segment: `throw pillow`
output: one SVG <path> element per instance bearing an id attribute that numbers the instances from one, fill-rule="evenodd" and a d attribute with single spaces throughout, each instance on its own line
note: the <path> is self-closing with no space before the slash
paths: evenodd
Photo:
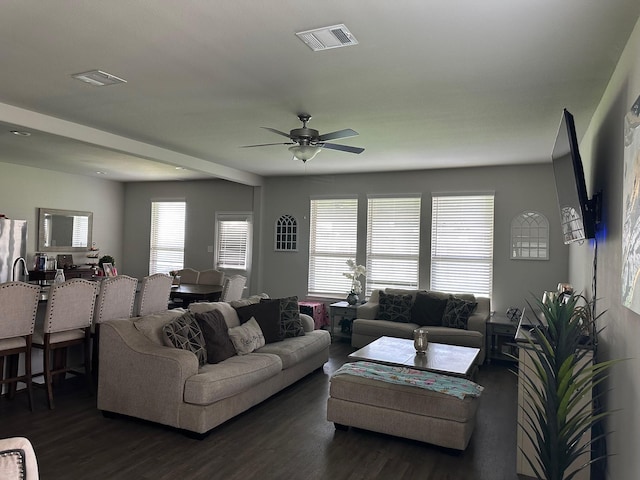
<path id="1" fill-rule="evenodd" d="M 428 292 L 418 292 L 414 303 L 411 309 L 411 322 L 415 323 L 421 326 L 442 326 L 443 318 L 448 299 L 439 297 Z"/>
<path id="2" fill-rule="evenodd" d="M 256 320 L 252 318 L 244 324 L 237 327 L 230 328 L 228 332 L 232 342 L 238 355 L 246 355 L 265 345 L 265 339 L 259 325 Z"/>
<path id="3" fill-rule="evenodd" d="M 297 296 L 293 296 L 270 300 L 262 300 L 261 303 L 275 303 L 279 306 L 280 318 L 280 339 L 295 337 L 305 335 L 304 329 L 301 321 Z"/>
<path id="4" fill-rule="evenodd" d="M 207 363 L 211 364 L 215 364 L 236 355 L 236 351 L 228 333 L 228 327 L 222 314 L 217 309 L 203 313 L 199 313 L 195 314 L 195 318 L 202 331 L 207 355 Z"/>
<path id="5" fill-rule="evenodd" d="M 190 351 L 194 353 L 198 359 L 199 365 L 201 366 L 207 363 L 207 353 L 202 332 L 198 323 L 195 318 L 193 313 L 188 312 L 163 326 L 163 332 L 165 336 L 165 345 Z"/>
<path id="6" fill-rule="evenodd" d="M 467 324 L 469 317 L 476 307 L 478 302 L 467 301 L 451 295 L 448 300 L 442 320 L 442 326 L 463 329 L 467 329 Z"/>
<path id="7" fill-rule="evenodd" d="M 411 318 L 412 296 L 409 294 L 390 294 L 380 291 L 379 295 L 379 307 L 378 318 L 382 320 L 387 320 L 405 323 L 409 323 Z"/>
<path id="8" fill-rule="evenodd" d="M 248 322 L 252 317 L 256 320 L 262 331 L 266 343 L 273 343 L 282 340 L 281 334 L 280 317 L 280 309 L 279 302 L 262 302 L 259 303 L 243 306 L 236 309 L 241 324 Z"/>

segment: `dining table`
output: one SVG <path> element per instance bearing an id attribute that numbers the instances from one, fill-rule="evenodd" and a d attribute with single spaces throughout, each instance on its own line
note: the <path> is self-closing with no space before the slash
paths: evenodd
<path id="1" fill-rule="evenodd" d="M 219 300 L 224 286 L 220 285 L 194 284 L 181 283 L 183 284 L 172 286 L 170 294 L 171 300 L 180 299 L 184 308 L 193 302 L 202 301 L 214 302 Z"/>

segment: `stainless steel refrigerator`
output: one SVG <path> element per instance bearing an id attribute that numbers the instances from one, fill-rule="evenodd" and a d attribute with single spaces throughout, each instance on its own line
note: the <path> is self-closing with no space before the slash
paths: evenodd
<path id="1" fill-rule="evenodd" d="M 27 236 L 27 220 L 11 220 L 0 217 L 0 283 L 11 281 L 14 279 L 14 265 L 15 267 L 15 280 L 25 281 L 26 277 L 26 262 L 18 261 L 21 258 L 26 260 Z"/>

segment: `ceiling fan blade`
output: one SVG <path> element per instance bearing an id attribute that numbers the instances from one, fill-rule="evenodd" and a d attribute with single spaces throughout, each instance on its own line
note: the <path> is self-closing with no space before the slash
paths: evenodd
<path id="1" fill-rule="evenodd" d="M 359 147 L 355 147 L 337 144 L 327 143 L 323 143 L 319 145 L 324 148 L 352 153 L 359 154 L 363 152 L 364 148 Z"/>
<path id="2" fill-rule="evenodd" d="M 319 141 L 332 140 L 334 139 L 347 138 L 360 135 L 352 129 L 344 129 L 342 130 L 324 134 L 319 137 Z"/>
<path id="3" fill-rule="evenodd" d="M 288 138 L 291 138 L 289 134 L 269 127 L 260 127 L 262 128 L 270 131 L 279 135 L 281 135 Z"/>
<path id="4" fill-rule="evenodd" d="M 240 148 L 244 148 L 261 147 L 265 146 L 284 145 L 295 145 L 295 143 L 293 142 L 280 142 L 278 143 L 274 143 L 260 144 L 250 145 L 240 146 Z"/>

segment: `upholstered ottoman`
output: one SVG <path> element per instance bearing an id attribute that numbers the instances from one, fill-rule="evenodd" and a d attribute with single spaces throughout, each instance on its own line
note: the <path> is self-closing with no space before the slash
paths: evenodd
<path id="1" fill-rule="evenodd" d="M 428 372 L 421 372 L 411 369 L 376 365 L 376 369 L 380 372 L 379 378 L 371 378 L 377 375 L 359 376 L 358 371 L 362 366 L 373 365 L 368 362 L 357 362 L 352 364 L 346 364 L 332 376 L 330 384 L 330 395 L 327 406 L 327 420 L 336 423 L 336 428 L 355 427 L 416 440 L 454 449 L 463 450 L 467 447 L 475 425 L 475 418 L 482 387 L 468 380 L 462 379 L 452 379 L 457 383 L 464 384 L 470 393 L 454 392 L 458 396 L 425 388 L 436 377 L 445 377 L 446 382 L 453 378 Z M 399 381 L 396 372 L 408 372 Z M 461 394 L 465 398 L 458 398 Z"/>

